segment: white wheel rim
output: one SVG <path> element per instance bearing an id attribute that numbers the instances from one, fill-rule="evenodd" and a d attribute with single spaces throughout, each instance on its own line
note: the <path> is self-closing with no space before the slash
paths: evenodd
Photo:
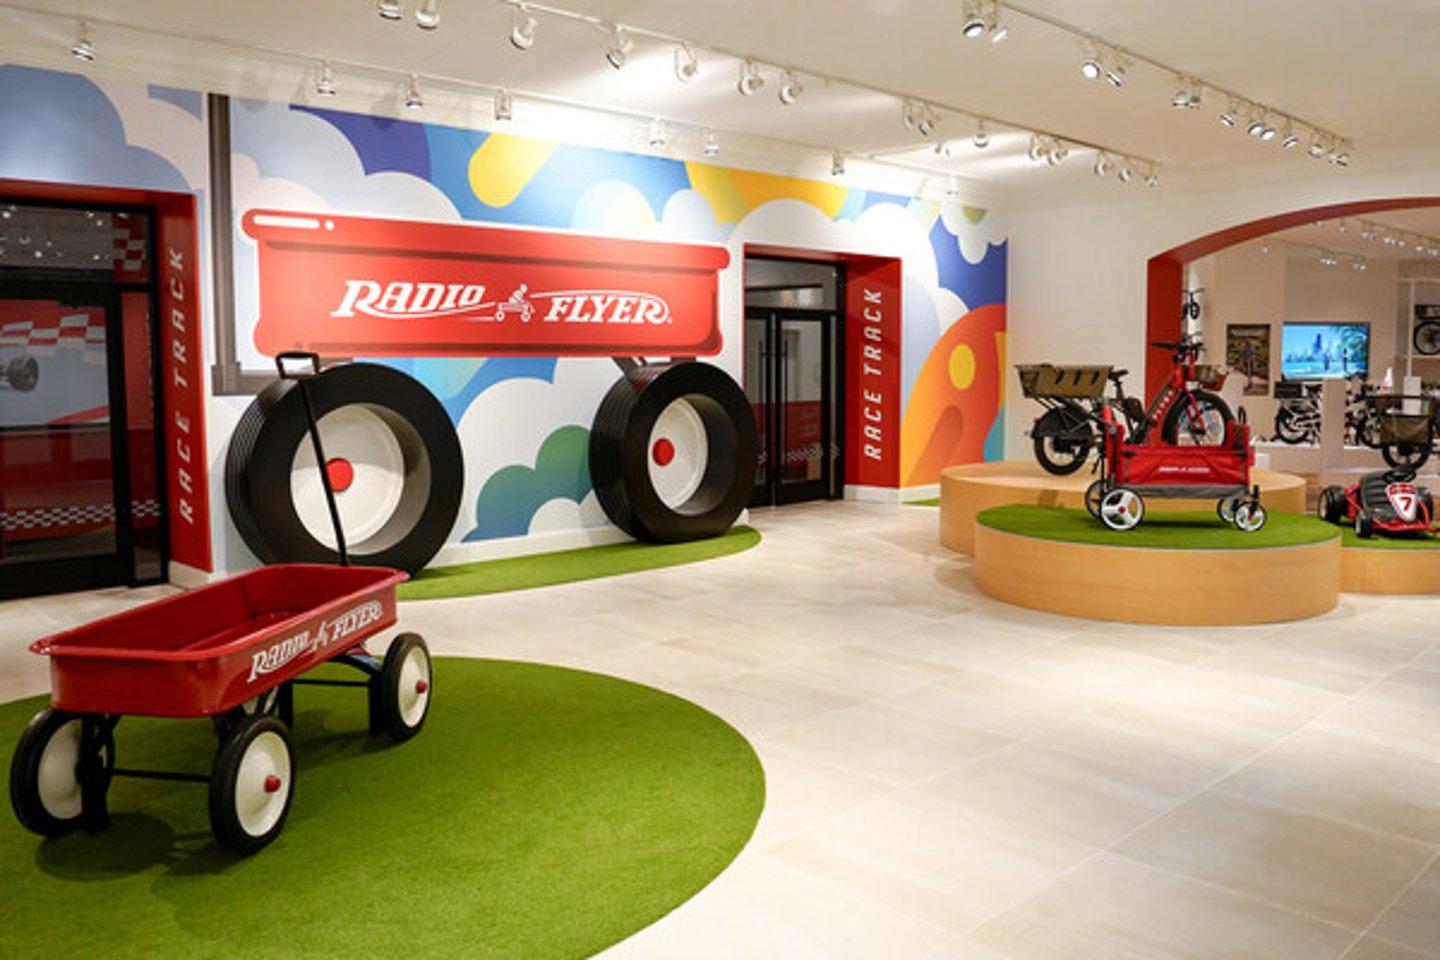
<path id="1" fill-rule="evenodd" d="M 245 833 L 252 837 L 260 837 L 272 830 L 283 815 L 291 788 L 291 764 L 289 752 L 283 739 L 273 731 L 266 731 L 255 737 L 246 748 L 241 760 L 235 783 L 235 808 L 238 822 Z M 278 778 L 279 789 L 267 790 L 267 782 L 272 777 Z"/>
<path id="2" fill-rule="evenodd" d="M 67 820 L 80 816 L 83 808 L 81 787 L 76 772 L 79 757 L 82 722 L 77 719 L 64 724 L 56 730 L 45 746 L 40 759 L 36 782 L 39 799 L 46 812 L 57 820 Z"/>
<path id="3" fill-rule="evenodd" d="M 667 508 L 676 509 L 688 501 L 700 487 L 708 465 L 708 437 L 702 417 L 688 400 L 680 398 L 667 405 L 657 418 L 648 441 L 647 460 L 650 483 L 657 496 Z"/>
<path id="4" fill-rule="evenodd" d="M 1130 490 L 1118 490 L 1106 495 L 1101 504 L 1102 517 L 1112 526 L 1127 529 L 1135 525 L 1139 519 L 1140 498 Z"/>
<path id="5" fill-rule="evenodd" d="M 335 500 L 348 546 L 361 543 L 376 534 L 393 515 L 401 502 L 406 483 L 404 450 L 389 423 L 363 404 L 347 404 L 319 418 L 318 426 L 325 455 L 330 461 L 343 460 L 353 469 L 353 480 L 344 491 L 337 490 Z M 320 473 L 308 433 L 302 437 L 292 462 L 290 492 L 296 513 L 307 533 L 326 546 L 334 549 L 336 542 Z"/>
<path id="6" fill-rule="evenodd" d="M 1258 529 L 1263 521 L 1264 513 L 1258 508 L 1252 508 L 1248 505 L 1243 505 L 1236 510 L 1235 517 L 1235 525 L 1248 533 Z"/>
<path id="7" fill-rule="evenodd" d="M 419 648 L 412 648 L 406 655 L 399 672 L 397 703 L 399 715 L 407 727 L 416 727 L 423 719 L 427 710 L 430 693 L 430 676 L 428 656 Z"/>

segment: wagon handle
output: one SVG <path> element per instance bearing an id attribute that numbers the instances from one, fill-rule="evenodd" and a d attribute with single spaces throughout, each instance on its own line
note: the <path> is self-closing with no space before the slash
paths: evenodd
<path id="1" fill-rule="evenodd" d="M 320 361 L 317 353 L 302 351 L 284 351 L 276 355 L 275 360 L 278 373 L 281 379 L 296 380 L 302 397 L 310 437 L 336 539 L 339 563 L 343 567 L 348 567 L 348 553 L 335 499 L 335 495 L 317 426 L 313 405 L 307 382 L 320 376 Z"/>

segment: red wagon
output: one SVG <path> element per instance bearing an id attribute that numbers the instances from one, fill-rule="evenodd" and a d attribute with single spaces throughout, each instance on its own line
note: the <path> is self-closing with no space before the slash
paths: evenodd
<path id="1" fill-rule="evenodd" d="M 1251 485 L 1250 470 L 1255 460 L 1248 425 L 1241 421 L 1226 422 L 1224 442 L 1217 445 L 1198 445 L 1125 442 L 1122 429 L 1105 410 L 1106 435 L 1100 477 L 1086 489 L 1085 504 L 1090 513 L 1114 530 L 1130 530 L 1141 522 L 1145 513 L 1144 498 L 1216 498 L 1219 519 L 1245 531 L 1259 530 L 1267 519 L 1259 500 L 1258 487 Z"/>
<path id="2" fill-rule="evenodd" d="M 382 661 L 366 652 L 362 641 L 396 623 L 396 587 L 407 575 L 387 568 L 298 565 L 267 566 L 34 642 L 31 651 L 51 657 L 52 704 L 33 718 L 18 744 L 11 766 L 10 799 L 20 823 L 41 835 L 54 836 L 79 826 L 97 830 L 108 822 L 106 791 L 114 775 L 208 782 L 210 820 L 218 843 L 245 855 L 270 843 L 282 829 L 294 792 L 290 738 L 293 684 L 315 683 L 364 686 L 368 689 L 370 730 L 403 741 L 418 732 L 427 714 L 431 692 L 430 656 L 422 638 L 410 632 L 396 636 Z M 209 775 L 117 768 L 113 729 L 125 715 L 212 718 L 220 743 Z M 367 674 L 364 681 L 304 680 L 299 675 L 324 662 L 345 663 Z"/>

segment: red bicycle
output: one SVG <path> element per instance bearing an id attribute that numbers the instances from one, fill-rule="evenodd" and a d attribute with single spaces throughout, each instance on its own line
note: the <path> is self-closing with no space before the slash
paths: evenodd
<path id="1" fill-rule="evenodd" d="M 1197 362 L 1204 348 L 1200 336 L 1185 335 L 1177 342 L 1152 342 L 1151 346 L 1172 351 L 1172 366 L 1166 383 L 1147 408 L 1145 421 L 1139 431 L 1131 430 L 1130 443 L 1145 443 L 1149 428 L 1159 422 L 1163 442 L 1174 444 L 1220 445 L 1226 441 L 1226 425 L 1235 419 L 1227 404 L 1215 391 L 1223 388 L 1226 372 L 1219 366 Z"/>

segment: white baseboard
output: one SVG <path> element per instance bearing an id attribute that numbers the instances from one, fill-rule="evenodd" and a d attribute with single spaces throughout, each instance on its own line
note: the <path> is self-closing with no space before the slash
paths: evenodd
<path id="1" fill-rule="evenodd" d="M 171 560 L 168 565 L 168 582 L 188 590 L 203 586 L 217 579 L 221 575 L 213 573 L 209 573 L 179 562 Z"/>
<path id="2" fill-rule="evenodd" d="M 939 483 L 929 485 L 901 488 L 895 488 L 853 485 L 846 485 L 844 489 L 844 498 L 850 500 L 896 504 L 939 497 Z"/>

